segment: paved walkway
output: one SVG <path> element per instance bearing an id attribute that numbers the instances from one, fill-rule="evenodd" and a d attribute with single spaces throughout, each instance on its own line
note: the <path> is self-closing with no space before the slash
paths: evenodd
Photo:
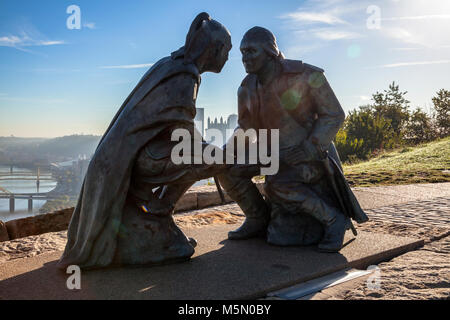
<path id="1" fill-rule="evenodd" d="M 371 233 L 414 238 L 424 240 L 426 245 L 420 249 L 411 251 L 379 265 L 382 272 L 383 280 L 381 290 L 368 290 L 364 278 L 325 290 L 308 298 L 319 299 L 341 299 L 392 298 L 417 299 L 421 297 L 429 299 L 436 298 L 440 299 L 450 297 L 450 265 L 449 261 L 450 209 L 450 183 L 431 184 L 366 188 L 354 188 L 357 197 L 370 219 L 368 223 L 357 225 L 357 229 L 364 234 Z M 18 259 L 52 252 L 63 249 L 65 241 L 65 232 L 59 232 L 5 242 L 0 244 L 0 265 L 2 259 L 1 254 L 9 252 L 3 261 Z M 229 224 L 230 228 L 242 222 L 244 218 L 241 209 L 234 203 L 212 207 L 199 210 L 182 212 L 174 217 L 180 226 L 197 228 L 212 225 Z"/>
<path id="2" fill-rule="evenodd" d="M 427 244 L 421 248 L 403 254 L 389 261 L 378 264 L 379 272 L 379 288 L 371 288 L 367 285 L 368 277 L 363 277 L 352 282 L 327 289 L 318 294 L 312 295 L 307 298 L 318 300 L 338 299 L 349 300 L 367 300 L 390 299 L 401 300 L 406 299 L 411 300 L 450 299 L 450 236 L 434 241 Z"/>
<path id="3" fill-rule="evenodd" d="M 416 201 L 429 200 L 439 198 L 450 198 L 450 183 L 437 183 L 433 184 L 421 184 L 401 185 L 370 187 L 360 187 L 352 188 L 361 205 L 365 209 L 372 209 Z"/>
<path id="4" fill-rule="evenodd" d="M 396 223 L 405 225 L 418 226 L 424 228 L 430 228 L 437 227 L 450 228 L 450 197 L 439 197 L 432 199 L 415 201 L 389 206 L 385 206 L 367 210 L 370 216 L 372 221 L 379 221 L 389 223 Z"/>
<path id="5" fill-rule="evenodd" d="M 423 241 L 416 239 L 369 232 L 361 232 L 356 239 L 348 233 L 345 240 L 346 245 L 339 253 L 327 254 L 318 252 L 314 246 L 306 247 L 278 247 L 269 245 L 262 239 L 252 239 L 245 241 L 227 241 L 227 233 L 238 226 L 237 224 L 227 225 L 212 224 L 198 228 L 182 228 L 186 235 L 194 238 L 199 242 L 194 255 L 189 262 L 161 266 L 110 268 L 81 272 L 81 290 L 69 290 L 66 286 L 68 275 L 55 269 L 55 265 L 62 252 L 58 251 L 46 253 L 33 257 L 13 260 L 0 265 L 0 299 L 172 299 L 195 300 L 222 299 L 227 300 L 260 298 L 272 291 L 348 268 L 363 268 L 406 252 L 423 245 Z"/>
<path id="6" fill-rule="evenodd" d="M 403 236 L 407 235 L 406 229 L 412 232 L 411 236 L 428 239 L 439 236 L 450 228 L 450 183 L 431 184 L 361 188 L 355 188 L 355 193 L 362 207 L 369 216 L 370 222 L 356 227 L 365 231 L 386 231 L 396 233 Z M 236 219 L 243 219 L 243 213 L 236 203 L 216 206 L 198 210 L 181 212 L 175 216 L 181 224 L 191 220 L 196 220 L 196 216 L 204 216 L 213 214 L 224 219 L 224 223 L 236 223 Z M 387 225 L 394 225 L 391 229 Z"/>
<path id="7" fill-rule="evenodd" d="M 381 285 L 379 289 L 369 289 L 367 285 L 368 276 L 353 280 L 308 296 L 302 299 L 324 300 L 329 299 L 450 299 L 450 183 L 438 183 L 436 184 L 423 184 L 357 188 L 353 189 L 361 205 L 370 218 L 369 222 L 357 226 L 358 231 L 381 233 L 399 236 L 406 236 L 424 240 L 426 245 L 422 248 L 405 253 L 391 260 L 378 264 L 381 271 Z M 219 215 L 230 214 L 235 218 L 243 219 L 242 212 L 236 204 L 229 204 L 196 211 L 195 214 L 205 214 L 213 212 Z M 182 215 L 189 215 L 194 212 L 186 212 Z"/>
<path id="8" fill-rule="evenodd" d="M 372 289 L 366 284 L 370 276 L 359 278 L 321 291 L 303 298 L 316 300 L 343 299 L 349 300 L 362 299 L 450 299 L 450 183 L 431 185 L 420 185 L 366 188 L 357 188 L 355 191 L 371 221 L 357 227 L 359 231 L 365 231 L 417 238 L 425 241 L 425 246 L 403 254 L 391 260 L 379 264 L 380 286 Z M 376 196 L 380 197 L 379 201 L 372 201 Z"/>

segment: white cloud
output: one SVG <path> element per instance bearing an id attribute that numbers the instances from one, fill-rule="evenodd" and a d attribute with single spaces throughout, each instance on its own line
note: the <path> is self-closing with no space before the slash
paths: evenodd
<path id="1" fill-rule="evenodd" d="M 54 41 L 48 40 L 43 40 L 33 39 L 26 34 L 21 35 L 23 36 L 6 36 L 0 37 L 0 46 L 19 48 L 21 47 L 38 46 L 48 46 L 65 44 L 65 42 L 60 40 L 52 40 Z"/>
<path id="2" fill-rule="evenodd" d="M 334 40 L 355 39 L 362 37 L 362 35 L 354 32 L 346 31 L 342 31 L 331 29 L 325 29 L 323 30 L 314 31 L 313 34 L 318 38 L 324 40 L 329 40 L 327 41 Z"/>
<path id="3" fill-rule="evenodd" d="M 303 43 L 308 43 L 308 52 L 322 47 L 330 41 L 334 41 L 356 39 L 364 36 L 358 25 L 354 23 L 354 15 L 359 12 L 359 14 L 364 14 L 365 10 L 364 4 L 352 2 L 348 0 L 327 0 L 323 1 L 313 0 L 306 0 L 296 11 L 283 14 L 277 17 L 283 21 L 285 27 L 293 32 L 297 41 Z M 303 45 L 298 49 L 296 45 L 286 48 L 286 52 L 300 53 L 304 54 Z"/>
<path id="4" fill-rule="evenodd" d="M 283 53 L 286 57 L 293 58 L 297 58 L 301 59 L 302 56 L 309 52 L 311 52 L 322 48 L 323 46 L 322 44 L 316 43 L 315 44 L 307 45 L 297 45 L 291 46 L 287 48 L 283 52 Z"/>
<path id="5" fill-rule="evenodd" d="M 405 1 L 397 5 L 387 5 L 387 8 L 381 7 L 381 34 L 386 37 L 394 40 L 399 43 L 412 44 L 422 46 L 423 48 L 439 50 L 443 45 L 448 44 L 448 35 L 450 31 L 450 1 L 446 0 L 426 0 L 420 1 Z M 398 45 L 398 47 L 410 47 L 408 46 Z"/>
<path id="6" fill-rule="evenodd" d="M 422 47 L 399 47 L 397 48 L 390 48 L 390 50 L 395 51 L 415 51 L 423 49 Z"/>
<path id="7" fill-rule="evenodd" d="M 65 42 L 63 41 L 47 41 L 39 40 L 41 41 L 37 41 L 35 45 L 42 46 L 47 46 L 56 45 L 65 44 Z"/>
<path id="8" fill-rule="evenodd" d="M 152 66 L 154 64 L 152 63 L 148 64 L 140 64 L 126 65 L 108 66 L 102 66 L 98 68 L 105 69 L 132 69 L 147 68 Z"/>
<path id="9" fill-rule="evenodd" d="M 305 24 L 322 23 L 330 25 L 341 24 L 347 24 L 347 22 L 343 20 L 338 17 L 326 12 L 322 13 L 323 12 L 314 12 L 298 11 L 291 13 L 285 14 L 280 16 L 281 19 L 289 20 L 290 22 L 298 24 Z"/>
<path id="10" fill-rule="evenodd" d="M 426 46 L 426 43 L 420 33 L 412 32 L 404 28 L 394 27 L 388 27 L 386 28 L 382 28 L 383 32 L 382 34 L 389 37 L 405 43 L 416 44 Z"/>
<path id="11" fill-rule="evenodd" d="M 411 20 L 427 20 L 432 19 L 430 20 L 445 19 L 450 19 L 450 14 L 441 14 L 437 15 L 432 15 L 412 16 L 395 17 L 385 18 L 381 18 L 381 20 L 388 21 L 392 21 Z"/>
<path id="12" fill-rule="evenodd" d="M 96 29 L 96 26 L 94 22 L 86 22 L 88 23 L 84 23 L 83 26 L 84 27 L 88 28 L 89 29 Z"/>
<path id="13" fill-rule="evenodd" d="M 289 26 L 294 27 L 301 25 L 312 24 L 339 25 L 339 24 L 350 25 L 347 18 L 351 17 L 353 13 L 364 12 L 367 6 L 364 1 L 342 0 L 305 0 L 302 4 L 296 11 L 283 14 L 278 17 L 288 23 Z"/>
<path id="14" fill-rule="evenodd" d="M 418 23 L 410 23 L 406 25 L 399 26 L 395 25 L 389 26 L 383 26 L 381 30 L 381 35 L 405 44 L 416 45 L 426 48 L 440 49 L 445 48 L 444 42 L 447 42 L 448 36 L 447 32 L 450 31 L 449 26 L 442 26 L 436 23 L 431 23 L 430 21 L 429 25 L 422 25 Z M 435 24 L 435 28 L 430 25 Z"/>
<path id="15" fill-rule="evenodd" d="M 297 10 L 283 14 L 279 17 L 284 23 L 288 30 L 294 31 L 297 36 L 302 36 L 299 40 L 308 42 L 353 39 L 364 37 L 376 41 L 390 42 L 389 46 L 394 48 L 419 47 L 433 49 L 443 49 L 442 45 L 446 43 L 450 29 L 450 6 L 448 0 L 439 0 L 431 6 L 428 1 L 406 1 L 399 3 L 394 3 L 390 0 L 380 0 L 381 30 L 367 30 L 367 20 L 370 16 L 366 8 L 373 3 L 371 1 L 329 0 L 305 0 Z M 395 51 L 410 51 L 419 49 L 395 49 Z"/>
<path id="16" fill-rule="evenodd" d="M 387 64 L 376 67 L 378 68 L 390 68 L 403 67 L 412 66 L 425 65 L 444 64 L 450 64 L 450 60 L 435 60 L 433 61 L 429 61 L 409 62 L 403 62 L 391 64 Z"/>
<path id="17" fill-rule="evenodd" d="M 394 47 L 389 49 L 389 50 L 394 51 L 417 51 L 427 49 L 446 49 L 450 48 L 450 45 L 440 45 L 436 46 L 429 46 L 407 47 Z"/>
<path id="18" fill-rule="evenodd" d="M 371 96 L 363 95 L 349 95 L 347 96 L 342 96 L 342 98 L 349 98 L 354 100 L 355 99 L 359 101 L 359 103 L 364 103 L 371 100 L 372 98 Z"/>
<path id="19" fill-rule="evenodd" d="M 21 42 L 21 40 L 19 37 L 15 36 L 3 36 L 5 37 L 0 37 L 0 46 L 13 46 Z"/>

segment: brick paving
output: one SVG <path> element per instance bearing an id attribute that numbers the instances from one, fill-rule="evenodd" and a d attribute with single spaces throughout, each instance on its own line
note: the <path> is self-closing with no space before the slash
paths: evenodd
<path id="1" fill-rule="evenodd" d="M 396 235 L 422 238 L 426 240 L 432 239 L 436 237 L 440 237 L 447 232 L 450 232 L 450 198 L 444 197 L 437 197 L 439 198 L 415 201 L 394 205 L 384 206 L 373 209 L 366 209 L 365 211 L 369 217 L 370 222 L 360 225 L 356 225 L 357 229 L 365 231 L 383 232 L 395 233 Z M 199 210 L 182 212 L 174 216 L 177 221 L 183 221 L 186 216 L 193 216 L 209 214 L 220 214 L 224 217 L 231 215 L 239 219 L 244 219 L 242 211 L 236 203 L 231 203 L 223 205 L 211 207 Z"/>
<path id="2" fill-rule="evenodd" d="M 334 298 L 325 298 L 329 299 L 360 300 L 376 300 L 380 299 L 397 300 L 421 300 L 450 299 L 450 238 L 448 236 L 440 240 L 431 242 L 420 249 L 408 252 L 389 261 L 380 263 L 378 267 L 380 271 L 380 283 L 379 288 L 371 288 L 367 286 L 367 279 L 361 279 L 360 282 L 346 288 L 335 290 Z"/>
<path id="3" fill-rule="evenodd" d="M 408 252 L 393 259 L 379 264 L 381 278 L 380 287 L 376 289 L 371 289 L 366 285 L 367 277 L 360 278 L 337 286 L 326 289 L 310 297 L 310 299 L 321 300 L 330 300 L 391 299 L 450 299 L 450 197 L 437 197 L 435 198 L 417 200 L 365 210 L 371 220 L 364 224 L 356 226 L 358 230 L 424 239 L 426 244 L 420 249 Z M 175 219 L 183 220 L 185 216 L 211 213 L 232 216 L 243 221 L 243 215 L 236 203 L 213 207 L 191 212 L 185 212 Z"/>
<path id="4" fill-rule="evenodd" d="M 373 209 L 367 210 L 371 220 L 382 221 L 389 223 L 395 223 L 412 225 L 425 227 L 432 226 L 450 228 L 450 198 L 439 197 L 429 200 L 413 201 L 406 203 Z"/>

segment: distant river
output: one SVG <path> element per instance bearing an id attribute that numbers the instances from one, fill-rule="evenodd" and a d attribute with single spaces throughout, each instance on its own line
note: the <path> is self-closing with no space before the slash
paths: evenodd
<path id="1" fill-rule="evenodd" d="M 56 187 L 57 181 L 47 180 L 40 181 L 39 191 L 38 189 L 37 191 L 36 180 L 0 180 L 0 193 L 4 192 L 1 188 L 5 189 L 11 193 L 35 193 L 37 192 L 44 193 L 52 190 Z M 33 213 L 28 213 L 28 200 L 24 199 L 15 200 L 15 213 L 9 213 L 9 199 L 0 199 L 0 220 L 4 222 L 11 220 L 38 215 L 39 213 L 39 209 L 45 204 L 46 200 L 33 200 Z M 23 168 L 13 167 L 13 174 L 7 178 L 15 178 L 14 173 L 21 172 L 19 173 L 32 172 L 32 170 Z M 214 180 L 211 178 L 196 182 L 193 186 L 200 186 L 208 184 L 214 184 Z M 0 173 L 10 173 L 10 167 L 0 165 Z M 46 175 L 50 173 L 41 170 L 39 174 Z"/>
<path id="2" fill-rule="evenodd" d="M 39 189 L 37 191 L 36 180 L 0 180 L 0 187 L 12 193 L 34 193 L 38 192 L 43 193 L 50 191 L 56 187 L 57 182 L 52 180 L 46 180 L 40 181 Z M 45 204 L 46 200 L 37 200 L 33 201 L 33 212 L 28 214 L 28 200 L 15 200 L 15 213 L 9 213 L 9 199 L 0 199 L 0 220 L 7 221 L 35 215 L 39 214 L 39 208 Z M 19 172 L 23 173 L 28 172 L 32 172 L 32 170 L 23 168 L 13 167 L 13 174 L 7 177 L 12 179 L 18 176 L 14 176 L 14 173 Z M 10 173 L 10 167 L 0 165 L 0 173 Z M 51 173 L 40 170 L 41 176 L 50 174 Z M 4 191 L 0 188 L 0 193 Z M 1 179 L 5 179 L 3 175 Z"/>

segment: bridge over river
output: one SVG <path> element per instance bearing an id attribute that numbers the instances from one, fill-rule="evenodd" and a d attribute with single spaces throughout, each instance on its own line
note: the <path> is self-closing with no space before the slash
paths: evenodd
<path id="1" fill-rule="evenodd" d="M 38 200 L 54 200 L 60 198 L 57 196 L 53 196 L 48 193 L 28 193 L 24 194 L 18 193 L 1 193 L 0 191 L 0 199 L 9 199 L 9 212 L 14 214 L 15 210 L 15 200 L 28 200 L 28 212 L 32 213 L 33 209 L 33 201 Z"/>
<path id="2" fill-rule="evenodd" d="M 0 182 L 3 181 L 36 181 L 37 192 L 39 191 L 40 181 L 54 181 L 55 179 L 53 178 L 51 173 L 47 173 L 41 174 L 41 168 L 39 167 L 34 171 L 18 171 L 14 172 L 12 165 L 9 172 L 0 172 Z M 9 191 L 2 187 L 0 187 L 0 192 L 9 193 Z"/>
<path id="3" fill-rule="evenodd" d="M 36 192 L 28 193 L 30 192 L 14 192 L 4 185 L 0 187 L 0 199 L 9 199 L 9 212 L 14 214 L 16 207 L 16 200 L 28 200 L 28 212 L 33 212 L 33 201 L 40 200 L 49 200 L 56 199 L 56 196 L 51 196 L 46 192 L 39 192 L 39 186 L 42 181 L 55 181 L 55 180 L 50 172 L 41 173 L 41 167 L 39 167 L 34 170 L 30 170 L 24 171 L 10 166 L 10 170 L 6 171 L 0 172 L 0 182 L 29 181 L 36 181 Z"/>

